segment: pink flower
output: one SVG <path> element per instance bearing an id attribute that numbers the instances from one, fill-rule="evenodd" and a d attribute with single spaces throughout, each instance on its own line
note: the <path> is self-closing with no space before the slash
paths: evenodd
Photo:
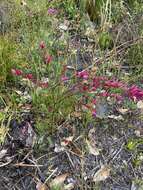
<path id="1" fill-rule="evenodd" d="M 90 90 L 90 92 L 96 91 L 97 89 L 97 88 L 93 86 Z"/>
<path id="2" fill-rule="evenodd" d="M 93 99 L 92 102 L 94 105 L 95 105 L 97 101 L 95 100 L 97 99 Z"/>
<path id="3" fill-rule="evenodd" d="M 97 77 L 95 77 L 92 82 L 93 90 L 95 90 L 100 86 L 101 82 L 101 80 Z"/>
<path id="4" fill-rule="evenodd" d="M 45 55 L 45 63 L 48 64 L 52 61 L 52 56 L 50 55 Z"/>
<path id="5" fill-rule="evenodd" d="M 39 47 L 41 48 L 39 49 L 43 49 L 47 46 L 46 45 L 44 41 L 41 41 Z"/>
<path id="6" fill-rule="evenodd" d="M 134 85 L 132 86 L 128 89 L 128 93 L 129 97 L 133 99 L 136 98 L 138 100 L 139 100 L 143 99 L 143 89 L 140 89 L 138 86 Z"/>
<path id="7" fill-rule="evenodd" d="M 56 15 L 58 12 L 58 10 L 53 8 L 49 8 L 48 10 L 48 14 L 51 15 Z"/>
<path id="8" fill-rule="evenodd" d="M 37 85 L 42 88 L 47 88 L 49 85 L 49 79 L 44 77 L 42 78 L 41 79 L 41 80 L 37 82 Z"/>
<path id="9" fill-rule="evenodd" d="M 76 76 L 79 78 L 81 78 L 87 80 L 89 78 L 89 74 L 88 71 L 82 70 L 84 71 L 77 72 Z"/>
<path id="10" fill-rule="evenodd" d="M 24 78 L 31 80 L 33 79 L 33 75 L 29 73 L 30 74 L 26 74 Z"/>
<path id="11" fill-rule="evenodd" d="M 103 92 L 99 94 L 99 96 L 106 97 L 110 96 L 111 95 L 107 92 Z"/>
<path id="12" fill-rule="evenodd" d="M 22 70 L 16 69 L 11 69 L 11 73 L 16 76 L 21 76 L 23 74 Z"/>
<path id="13" fill-rule="evenodd" d="M 62 76 L 61 79 L 62 81 L 66 81 L 70 79 L 69 78 L 65 76 Z"/>
<path id="14" fill-rule="evenodd" d="M 82 92 L 84 92 L 90 89 L 89 88 L 87 85 L 83 85 L 82 88 Z"/>
<path id="15" fill-rule="evenodd" d="M 49 84 L 47 83 L 49 82 L 39 82 L 39 86 L 42 88 L 47 88 Z"/>
<path id="16" fill-rule="evenodd" d="M 105 87 L 119 88 L 124 86 L 124 84 L 118 81 L 113 81 L 109 80 L 104 83 Z"/>
<path id="17" fill-rule="evenodd" d="M 95 117 L 96 117 L 97 113 L 96 115 L 96 110 L 94 108 L 92 111 L 92 116 Z"/>

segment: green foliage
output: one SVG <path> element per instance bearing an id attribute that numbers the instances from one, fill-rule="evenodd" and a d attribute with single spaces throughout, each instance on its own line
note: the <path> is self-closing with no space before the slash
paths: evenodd
<path id="1" fill-rule="evenodd" d="M 10 122 L 12 118 L 12 114 L 9 114 L 5 112 L 6 113 L 2 112 L 4 113 L 0 113 L 0 144 L 3 144 L 5 140 L 7 134 L 9 130 L 9 128 Z M 8 111 L 8 110 L 9 109 L 5 110 Z M 7 123 L 6 121 L 7 119 Z"/>
<path id="2" fill-rule="evenodd" d="M 38 117 L 37 127 L 40 132 L 44 132 L 47 129 L 55 130 L 55 127 L 69 117 L 70 115 L 74 110 L 76 103 L 76 99 L 74 95 L 63 86 L 58 85 L 58 86 L 53 87 L 55 88 L 41 89 L 37 88 L 33 94 L 32 92 L 32 100 L 33 110 L 34 112 Z M 39 117 L 40 114 L 43 117 Z M 44 118 L 44 123 L 43 121 Z"/>
<path id="3" fill-rule="evenodd" d="M 17 57 L 16 48 L 16 44 L 7 37 L 5 36 L 6 37 L 1 37 L 0 40 L 0 83 L 3 84 L 7 81 L 10 81 L 12 79 L 11 76 L 11 70 L 16 64 Z"/>
<path id="4" fill-rule="evenodd" d="M 128 5 L 130 7 L 130 11 L 135 12 L 137 13 L 142 12 L 143 4 L 141 0 L 125 0 L 125 1 Z"/>
<path id="5" fill-rule="evenodd" d="M 111 36 L 108 32 L 102 32 L 99 37 L 99 45 L 101 49 L 102 50 L 109 49 L 113 48 L 113 40 Z"/>
<path id="6" fill-rule="evenodd" d="M 132 182 L 137 186 L 138 190 L 142 190 L 143 188 L 143 180 L 139 178 L 137 178 Z"/>
<path id="7" fill-rule="evenodd" d="M 101 19 L 100 15 L 102 7 L 104 4 L 105 2 L 106 4 L 106 0 L 81 0 L 80 4 L 81 10 L 87 13 L 88 13 L 89 16 L 91 20 L 92 21 L 96 22 L 98 24 L 100 23 Z"/>
<path id="8" fill-rule="evenodd" d="M 140 43 L 133 45 L 129 50 L 127 56 L 127 63 L 130 65 L 134 65 L 135 67 L 135 64 L 138 68 L 139 64 L 141 66 L 142 65 L 143 57 L 143 44 L 141 43 Z"/>
<path id="9" fill-rule="evenodd" d="M 60 186 L 62 185 L 57 185 L 55 186 L 54 186 L 50 189 L 53 190 L 62 190 L 64 188 Z"/>
<path id="10" fill-rule="evenodd" d="M 137 138 L 139 139 L 132 139 L 128 141 L 127 145 L 127 149 L 131 151 L 134 151 L 138 146 L 143 144 L 143 139 L 141 138 Z"/>
<path id="11" fill-rule="evenodd" d="M 114 1 L 114 3 L 112 5 L 111 18 L 112 22 L 117 24 L 122 21 L 123 18 L 124 20 L 124 17 L 127 13 L 127 9 L 124 3 L 124 1 L 120 0 L 118 1 Z"/>
<path id="12" fill-rule="evenodd" d="M 85 8 L 88 13 L 91 20 L 94 21 L 96 20 L 97 24 L 99 22 L 100 10 L 102 5 L 102 1 L 87 0 L 86 3 L 86 4 Z"/>
<path id="13" fill-rule="evenodd" d="M 73 19 L 76 15 L 77 13 L 77 9 L 76 5 L 75 0 L 65 0 L 67 1 L 63 1 L 63 5 L 66 12 L 69 17 L 69 18 Z"/>
<path id="14" fill-rule="evenodd" d="M 134 157 L 133 163 L 135 166 L 136 167 L 141 166 L 141 165 L 143 162 L 143 153 L 138 153 L 135 158 Z"/>
<path id="15" fill-rule="evenodd" d="M 91 21 L 95 22 L 97 25 L 102 27 L 112 20 L 114 22 L 120 19 L 122 15 L 123 10 L 123 4 L 121 0 L 116 1 L 114 0 L 81 0 L 81 10 L 87 13 L 88 13 L 89 16 Z"/>
<path id="16" fill-rule="evenodd" d="M 126 56 L 126 63 L 129 65 L 130 71 L 132 75 L 132 79 L 135 78 L 135 80 L 142 79 L 143 69 L 142 65 L 143 61 L 142 63 L 143 59 L 143 44 L 141 43 L 140 43 L 133 45 L 128 51 L 128 52 Z"/>
<path id="17" fill-rule="evenodd" d="M 59 1 L 51 1 L 48 6 L 53 8 L 57 8 L 55 9 L 60 10 L 58 14 L 58 18 L 59 16 L 63 16 L 64 18 L 64 16 L 69 17 L 67 18 L 73 20 L 76 16 L 78 12 L 76 1 L 77 0 L 63 0 L 65 1 L 61 0 L 57 0 Z"/>

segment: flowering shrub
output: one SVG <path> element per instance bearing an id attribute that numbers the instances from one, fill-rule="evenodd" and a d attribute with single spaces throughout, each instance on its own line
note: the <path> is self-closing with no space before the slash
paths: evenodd
<path id="1" fill-rule="evenodd" d="M 132 102 L 136 102 L 143 99 L 143 90 L 137 86 L 133 85 L 129 85 L 119 80 L 115 77 L 108 77 L 103 75 L 98 69 L 100 69 L 100 58 L 102 58 L 102 53 L 97 51 L 97 57 L 100 56 L 97 66 L 98 68 L 84 69 L 79 71 L 71 70 L 66 66 L 67 60 L 75 56 L 76 48 L 78 48 L 84 51 L 83 43 L 79 41 L 82 29 L 86 26 L 81 22 L 84 25 L 79 27 L 80 23 L 80 12 L 72 1 L 63 1 L 57 2 L 53 1 L 49 3 L 51 7 L 47 9 L 47 3 L 43 5 L 44 9 L 39 7 L 38 12 L 34 11 L 21 10 L 23 19 L 25 15 L 24 23 L 21 30 L 17 30 L 17 26 L 24 21 L 19 19 L 20 23 L 14 25 L 18 33 L 13 36 L 18 36 L 14 41 L 19 40 L 18 47 L 16 43 L 16 51 L 9 57 L 7 52 L 4 59 L 9 58 L 5 63 L 6 67 L 10 62 L 10 65 L 7 70 L 9 74 L 9 78 L 12 83 L 11 76 L 12 75 L 16 85 L 19 81 L 18 89 L 23 83 L 27 93 L 31 96 L 30 103 L 31 111 L 33 111 L 37 117 L 47 120 L 46 124 L 53 125 L 53 126 L 60 123 L 70 116 L 76 110 L 84 114 L 96 119 L 98 106 L 98 99 L 105 99 L 118 103 L 123 103 L 127 100 Z M 76 33 L 80 32 L 75 41 L 74 39 L 74 26 L 77 27 Z M 100 40 L 100 35 L 97 34 L 97 44 Z M 107 69 L 109 64 L 106 64 L 104 70 Z M 9 43 L 6 43 L 8 47 L 9 51 Z M 15 57 L 19 57 L 16 62 Z M 106 60 L 106 51 L 105 56 L 104 60 Z M 0 77 L 0 81 L 4 79 Z M 60 18 L 64 15 L 63 19 Z M 40 42 L 37 44 L 40 38 Z M 102 41 L 106 41 L 104 38 Z M 3 63 L 2 59 L 1 63 Z"/>
<path id="2" fill-rule="evenodd" d="M 42 55 L 41 53 L 42 58 L 44 54 L 43 64 L 44 62 L 49 69 L 47 75 L 48 73 L 48 79 L 38 79 L 31 73 L 26 74 L 24 71 L 17 69 L 12 69 L 12 74 L 17 77 L 25 78 L 29 80 L 34 84 L 34 88 L 39 88 L 44 89 L 32 97 L 34 97 L 33 102 L 36 106 L 37 103 L 39 110 L 39 104 L 43 106 L 47 106 L 44 109 L 50 110 L 52 114 L 52 121 L 54 119 L 55 121 L 59 120 L 57 118 L 64 119 L 66 110 L 68 110 L 67 106 L 69 106 L 70 110 L 68 114 L 74 111 L 75 107 L 78 105 L 80 111 L 86 112 L 90 113 L 93 118 L 97 117 L 96 116 L 96 97 L 110 98 L 109 97 L 119 102 L 123 102 L 127 97 L 131 101 L 138 101 L 143 99 L 143 89 L 139 88 L 140 87 L 134 85 L 130 86 L 123 82 L 116 79 L 117 78 L 112 78 L 104 76 L 99 76 L 95 73 L 93 76 L 92 70 L 84 70 L 73 73 L 72 77 L 68 77 L 68 69 L 65 65 L 61 65 L 58 81 L 53 79 L 53 73 L 54 59 L 50 54 L 45 51 L 46 47 L 46 43 L 42 40 L 39 45 Z M 35 102 L 35 96 L 37 100 L 42 97 L 43 98 Z M 70 105 L 69 103 L 71 98 L 72 100 Z M 65 107 L 64 109 L 63 104 Z"/>
<path id="3" fill-rule="evenodd" d="M 62 12 L 62 8 L 66 8 L 66 12 L 73 12 L 72 7 L 76 12 L 76 7 L 74 7 L 74 4 L 69 7 L 69 1 L 65 1 L 66 3 L 61 2 L 63 7 L 58 9 L 54 8 L 56 4 L 51 4 L 51 8 L 46 9 L 47 23 L 43 24 L 44 26 L 48 25 L 49 29 L 48 32 L 44 32 L 45 38 L 40 35 L 40 39 L 42 39 L 35 49 L 37 50 L 31 55 L 33 63 L 23 70 L 14 67 L 11 71 L 12 75 L 20 79 L 25 79 L 30 81 L 31 87 L 30 92 L 32 95 L 32 104 L 39 110 L 41 106 L 41 111 L 45 112 L 50 109 L 50 111 L 54 116 L 53 111 L 58 119 L 59 115 L 63 119 L 64 119 L 67 106 L 64 105 L 68 105 L 70 108 L 70 111 L 66 113 L 71 113 L 71 110 L 74 111 L 75 107 L 78 107 L 81 111 L 91 113 L 89 114 L 95 118 L 96 114 L 96 110 L 97 104 L 96 99 L 102 97 L 106 99 L 113 99 L 114 101 L 121 102 L 128 98 L 131 101 L 137 101 L 143 99 L 142 93 L 142 89 L 136 86 L 130 86 L 119 80 L 118 79 L 105 76 L 103 76 L 95 71 L 86 69 L 69 74 L 69 70 L 66 66 L 66 61 L 61 58 L 56 60 L 56 56 L 54 58 L 54 53 L 56 55 L 59 49 L 56 50 L 56 45 L 61 46 L 55 42 L 51 43 L 54 37 L 56 38 L 59 34 L 60 18 L 58 23 L 57 18 Z M 63 40 L 64 34 L 64 30 L 60 30 L 62 36 L 60 40 L 58 39 L 58 43 Z M 68 103 L 68 101 L 73 98 L 74 99 L 70 105 Z M 72 18 L 76 15 L 72 15 L 71 19 Z M 67 29 L 68 32 L 68 25 L 66 25 Z M 62 46 L 63 49 L 63 42 L 61 42 Z M 55 44 L 53 49 L 52 44 Z M 64 62 L 64 65 L 59 61 Z M 72 104 L 74 101 L 77 104 Z M 41 20 L 39 24 L 42 23 Z M 53 32 L 54 28 L 56 30 Z M 66 107 L 64 109 L 63 105 Z"/>

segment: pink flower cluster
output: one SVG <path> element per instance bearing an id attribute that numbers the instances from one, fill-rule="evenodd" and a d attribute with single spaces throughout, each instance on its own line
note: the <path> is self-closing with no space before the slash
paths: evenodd
<path id="1" fill-rule="evenodd" d="M 23 77 L 30 80 L 34 79 L 33 78 L 33 75 L 30 73 L 28 74 L 27 74 Z"/>
<path id="2" fill-rule="evenodd" d="M 44 58 L 44 60 L 45 64 L 49 64 L 52 60 L 53 59 L 51 55 L 47 54 L 46 54 Z"/>
<path id="3" fill-rule="evenodd" d="M 109 78 L 102 76 L 97 76 L 93 77 L 87 70 L 83 70 L 83 71 L 76 72 L 76 74 L 74 75 L 76 83 L 72 84 L 70 83 L 70 88 L 73 94 L 74 93 L 78 93 L 80 98 L 80 105 L 83 105 L 86 109 L 90 111 L 93 117 L 96 117 L 96 97 L 103 97 L 107 98 L 109 97 L 120 102 L 124 100 L 126 98 L 137 101 L 143 99 L 143 89 L 142 89 L 135 85 L 131 86 L 128 86 L 127 84 L 117 80 L 118 79 Z M 25 73 L 21 70 L 17 69 L 12 69 L 11 71 L 14 76 L 22 76 L 22 77 L 30 80 L 38 86 L 42 87 L 43 88 L 47 88 L 49 84 L 48 81 L 42 81 L 42 79 L 39 81 L 35 80 L 32 74 L 31 73 L 27 74 L 23 74 Z M 63 83 L 61 84 L 68 84 L 67 81 L 73 81 L 66 76 L 66 72 L 67 68 L 64 66 L 62 71 L 61 74 L 60 79 Z M 48 64 L 52 61 L 52 57 L 48 54 L 45 55 L 44 58 L 46 64 Z M 40 49 L 44 50 L 46 46 L 43 40 L 40 44 Z"/>
<path id="4" fill-rule="evenodd" d="M 45 49 L 46 47 L 46 45 L 44 41 L 41 41 L 39 45 L 40 49 Z"/>
<path id="5" fill-rule="evenodd" d="M 76 75 L 79 79 L 80 78 L 87 80 L 89 78 L 89 74 L 88 71 L 84 70 L 83 71 L 77 72 Z"/>
<path id="6" fill-rule="evenodd" d="M 108 80 L 106 81 L 105 81 L 104 85 L 105 87 L 114 88 L 121 88 L 125 86 L 126 85 L 121 82 L 117 81 Z"/>
<path id="7" fill-rule="evenodd" d="M 43 60 L 44 58 L 44 63 L 47 64 L 48 64 L 53 60 L 52 56 L 47 53 L 44 51 L 45 52 L 41 51 L 44 53 Z M 46 43 L 43 41 L 41 41 L 39 45 L 39 47 L 41 50 L 45 50 L 46 46 Z"/>
<path id="8" fill-rule="evenodd" d="M 48 82 L 46 81 L 38 81 L 35 79 L 34 78 L 32 74 L 31 73 L 25 74 L 22 70 L 18 69 L 13 69 L 15 68 L 11 69 L 11 71 L 12 75 L 22 77 L 28 79 L 37 85 L 43 88 L 47 88 L 48 86 Z M 44 62 L 45 64 L 49 64 L 52 60 L 53 59 L 51 55 L 50 55 L 44 51 L 41 51 L 44 53 Z M 39 48 L 42 50 L 44 50 L 46 47 L 46 43 L 43 41 L 41 41 L 39 45 Z"/>
<path id="9" fill-rule="evenodd" d="M 48 82 L 46 81 L 38 81 L 35 79 L 34 78 L 32 74 L 31 73 L 27 74 L 23 74 L 25 73 L 21 70 L 19 69 L 11 69 L 11 71 L 12 75 L 20 77 L 21 76 L 23 78 L 27 79 L 31 81 L 35 84 L 39 86 L 39 87 L 46 88 L 48 87 Z"/>
<path id="10" fill-rule="evenodd" d="M 16 76 L 21 76 L 23 74 L 22 70 L 18 69 L 11 69 L 11 73 Z"/>
<path id="11" fill-rule="evenodd" d="M 92 89 L 90 90 L 94 91 L 101 86 L 102 86 L 102 84 L 108 79 L 105 77 L 94 77 L 92 80 Z"/>
<path id="12" fill-rule="evenodd" d="M 133 99 L 139 100 L 143 99 L 143 89 L 140 89 L 138 86 L 134 85 L 130 87 L 127 92 L 129 97 Z"/>
<path id="13" fill-rule="evenodd" d="M 86 97 L 87 103 L 85 106 L 85 102 L 82 103 L 82 100 L 81 103 L 81 104 L 89 110 L 90 110 L 94 118 L 96 115 L 96 99 L 94 99 L 96 97 L 108 97 L 113 98 L 119 102 L 125 101 L 123 100 L 126 98 L 128 98 L 133 100 L 138 101 L 143 99 L 143 89 L 142 89 L 135 85 L 131 86 L 129 86 L 121 81 L 119 81 L 116 79 L 110 79 L 106 77 L 102 76 L 97 76 L 93 78 L 94 77 L 90 76 L 90 72 L 83 70 L 84 71 L 77 72 L 75 76 L 79 79 L 81 79 L 77 81 L 76 88 L 76 90 L 81 96 L 82 99 L 83 95 L 90 95 Z M 92 100 L 92 98 L 89 97 L 93 97 L 89 94 L 95 94 L 95 96 Z M 117 93 L 116 91 L 117 88 Z M 95 109 L 94 107 L 95 104 Z"/>
<path id="14" fill-rule="evenodd" d="M 63 82 L 66 81 L 68 81 L 70 79 L 66 76 L 62 76 L 61 79 Z"/>
<path id="15" fill-rule="evenodd" d="M 51 15 L 56 15 L 58 12 L 58 10 L 54 8 L 49 8 L 48 10 L 48 14 Z"/>

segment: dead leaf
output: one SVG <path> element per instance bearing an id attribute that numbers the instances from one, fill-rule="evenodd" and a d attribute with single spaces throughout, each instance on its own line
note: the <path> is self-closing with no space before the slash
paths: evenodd
<path id="1" fill-rule="evenodd" d="M 88 107 L 89 106 L 83 105 L 82 104 L 81 108 L 83 112 L 87 112 L 89 110 Z"/>
<path id="2" fill-rule="evenodd" d="M 103 99 L 99 97 L 100 98 L 96 98 L 96 113 L 98 118 L 103 119 L 101 118 L 106 118 L 109 112 L 109 106 L 106 100 Z"/>
<path id="3" fill-rule="evenodd" d="M 98 69 L 98 67 L 97 66 L 93 66 L 91 69 L 92 72 L 96 72 Z"/>
<path id="4" fill-rule="evenodd" d="M 121 115 L 115 116 L 117 115 L 109 115 L 108 118 L 113 119 L 120 121 L 120 120 L 124 120 L 124 119 Z"/>
<path id="5" fill-rule="evenodd" d="M 7 151 L 7 149 L 4 149 L 0 151 L 0 159 L 1 159 L 6 155 Z"/>
<path id="6" fill-rule="evenodd" d="M 74 184 L 72 183 L 70 183 L 64 186 L 64 190 L 70 190 L 74 189 Z"/>
<path id="7" fill-rule="evenodd" d="M 91 26 L 92 27 L 87 27 L 86 32 L 85 30 L 85 35 L 88 37 L 92 38 L 95 37 L 95 29 Z"/>
<path id="8" fill-rule="evenodd" d="M 31 125 L 28 121 L 27 123 L 28 127 L 28 136 L 26 140 L 26 146 L 29 147 L 33 147 L 35 143 L 37 138 L 36 134 Z"/>
<path id="9" fill-rule="evenodd" d="M 137 108 L 143 110 L 143 101 L 139 100 L 141 101 L 138 101 L 137 106 Z"/>
<path id="10" fill-rule="evenodd" d="M 82 115 L 80 111 L 76 111 L 72 113 L 72 116 L 80 119 L 83 117 L 81 117 Z"/>
<path id="11" fill-rule="evenodd" d="M 94 78 L 98 69 L 99 68 L 95 66 L 94 65 L 92 69 L 91 67 L 91 73 L 90 74 L 91 78 Z"/>
<path id="12" fill-rule="evenodd" d="M 130 109 L 123 108 L 119 108 L 118 111 L 122 114 L 126 114 L 129 110 Z"/>
<path id="13" fill-rule="evenodd" d="M 106 73 L 110 78 L 113 74 L 111 71 L 110 73 L 107 69 Z"/>
<path id="14" fill-rule="evenodd" d="M 9 129 L 4 126 L 1 126 L 0 129 L 0 143 L 4 143 L 4 141 Z"/>
<path id="15" fill-rule="evenodd" d="M 96 128 L 92 128 L 89 130 L 88 137 L 89 139 L 93 139 L 96 135 Z"/>
<path id="16" fill-rule="evenodd" d="M 110 173 L 110 169 L 108 165 L 104 165 L 101 167 L 102 168 L 98 170 L 95 174 L 93 178 L 93 181 L 96 182 L 104 181 L 109 177 Z"/>
<path id="17" fill-rule="evenodd" d="M 5 78 L 1 76 L 0 79 L 0 81 L 4 81 Z"/>
<path id="18" fill-rule="evenodd" d="M 137 137 L 141 137 L 141 133 L 140 130 L 135 130 L 134 132 Z"/>
<path id="19" fill-rule="evenodd" d="M 70 136 L 68 137 L 63 139 L 61 143 L 61 146 L 66 146 L 73 141 L 74 136 Z"/>
<path id="20" fill-rule="evenodd" d="M 32 105 L 30 104 L 23 104 L 25 105 L 22 104 L 20 108 L 23 110 L 25 111 L 23 112 L 30 112 L 30 111 L 32 107 Z"/>
<path id="21" fill-rule="evenodd" d="M 16 93 L 21 96 L 23 95 L 23 92 L 18 90 L 15 90 Z"/>
<path id="22" fill-rule="evenodd" d="M 59 26 L 59 29 L 62 31 L 67 31 L 69 25 L 69 21 L 67 20 L 65 20 L 63 24 L 62 22 Z"/>
<path id="23" fill-rule="evenodd" d="M 56 177 L 51 181 L 50 186 L 51 187 L 62 186 L 64 182 L 68 175 L 68 173 L 67 173 L 60 175 Z"/>
<path id="24" fill-rule="evenodd" d="M 21 3 L 22 6 L 26 6 L 27 4 L 25 0 L 22 0 Z"/>
<path id="25" fill-rule="evenodd" d="M 65 151 L 65 148 L 64 147 L 59 145 L 60 144 L 55 144 L 54 152 L 56 152 L 56 153 Z"/>
<path id="26" fill-rule="evenodd" d="M 43 184 L 42 182 L 38 182 L 36 186 L 36 190 L 48 190 L 50 189 L 46 186 L 48 185 Z"/>
<path id="27" fill-rule="evenodd" d="M 89 153 L 90 153 L 96 156 L 100 154 L 99 151 L 100 150 L 96 147 L 95 143 L 92 143 L 86 139 L 87 147 L 88 145 Z"/>

